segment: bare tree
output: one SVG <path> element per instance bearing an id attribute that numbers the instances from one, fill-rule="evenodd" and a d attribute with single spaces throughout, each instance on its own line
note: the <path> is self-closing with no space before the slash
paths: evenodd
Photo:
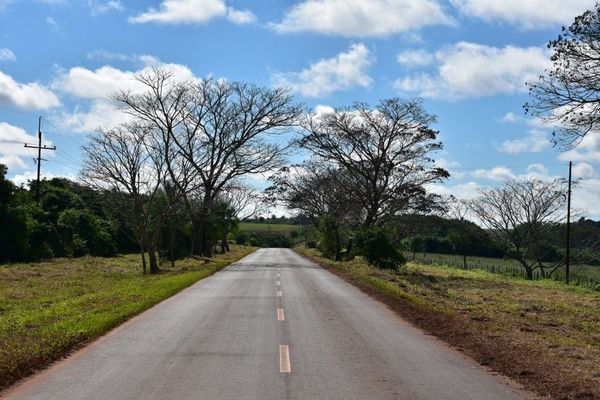
<path id="1" fill-rule="evenodd" d="M 360 224 L 362 207 L 354 197 L 352 177 L 343 169 L 330 165 L 310 161 L 290 169 L 286 168 L 278 174 L 272 177 L 279 200 L 289 209 L 298 211 L 308 218 L 311 223 L 318 229 L 328 229 L 333 236 L 331 254 L 336 260 L 340 260 L 342 245 L 342 231 Z"/>
<path id="2" fill-rule="evenodd" d="M 534 270 L 539 270 L 542 277 L 546 277 L 563 264 L 561 263 L 551 265 L 545 264 L 544 248 L 546 244 L 545 239 L 554 228 L 566 220 L 566 215 L 565 211 L 567 187 L 564 179 L 556 179 L 550 182 L 533 179 L 509 181 L 502 187 L 482 191 L 480 197 L 470 202 L 470 208 L 475 216 L 494 235 L 506 245 L 508 251 L 507 255 L 519 262 L 526 273 L 528 279 L 533 279 Z"/>
<path id="3" fill-rule="evenodd" d="M 279 134 L 294 126 L 302 111 L 302 107 L 294 103 L 290 94 L 284 89 L 269 89 L 243 83 L 207 80 L 198 82 L 178 82 L 169 74 L 159 70 L 155 70 L 148 74 L 142 75 L 137 79 L 149 89 L 144 94 L 122 93 L 116 97 L 125 111 L 137 119 L 146 123 L 162 135 L 173 158 L 183 157 L 195 175 L 197 201 L 193 202 L 188 199 L 194 233 L 194 253 L 210 256 L 212 246 L 208 242 L 207 232 L 211 210 L 218 197 L 231 181 L 247 174 L 268 172 L 282 164 L 282 147 L 269 140 L 269 136 Z"/>
<path id="4" fill-rule="evenodd" d="M 241 221 L 256 217 L 268 211 L 268 208 L 265 197 L 261 192 L 247 184 L 240 181 L 233 181 L 223 190 L 222 199 L 227 202 L 232 209 L 235 218 Z"/>
<path id="5" fill-rule="evenodd" d="M 576 146 L 588 133 L 596 131 L 600 128 L 600 2 L 594 8 L 577 17 L 569 28 L 564 27 L 557 39 L 549 42 L 547 47 L 553 51 L 551 58 L 552 67 L 539 77 L 539 81 L 528 83 L 532 101 L 524 105 L 525 111 L 531 115 L 539 117 L 546 122 L 558 126 L 554 133 L 554 141 L 568 147 Z"/>
<path id="6" fill-rule="evenodd" d="M 168 212 L 168 204 L 161 204 L 159 212 L 156 206 L 164 192 L 161 188 L 166 173 L 163 154 L 151 145 L 151 134 L 146 127 L 133 124 L 128 124 L 109 130 L 100 130 L 96 135 L 91 137 L 88 144 L 83 147 L 84 156 L 82 175 L 87 181 L 101 188 L 110 190 L 126 196 L 128 214 L 132 221 L 133 226 L 138 238 L 144 274 L 146 270 L 145 252 L 148 252 L 150 273 L 158 273 L 159 269 L 156 253 L 160 228 Z"/>
<path id="7" fill-rule="evenodd" d="M 442 143 L 435 141 L 439 133 L 429 127 L 435 122 L 435 117 L 427 113 L 419 100 L 403 100 L 395 98 L 381 101 L 374 110 L 359 102 L 352 107 L 309 116 L 304 125 L 307 133 L 298 143 L 323 161 L 344 169 L 353 181 L 353 195 L 363 207 L 362 226 L 369 227 L 386 221 L 400 213 L 431 208 L 436 196 L 426 192 L 426 184 L 442 181 L 449 176 L 447 170 L 432 167 L 431 153 L 442 148 Z"/>
<path id="8" fill-rule="evenodd" d="M 264 196 L 255 189 L 239 181 L 233 181 L 223 191 L 217 200 L 219 218 L 222 219 L 220 226 L 221 230 L 220 235 L 221 248 L 222 252 L 229 251 L 229 244 L 227 238 L 228 234 L 231 230 L 236 228 L 239 221 L 256 216 L 267 210 Z"/>

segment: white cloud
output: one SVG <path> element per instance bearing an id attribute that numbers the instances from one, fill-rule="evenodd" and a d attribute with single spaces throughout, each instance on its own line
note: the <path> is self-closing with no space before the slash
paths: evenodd
<path id="1" fill-rule="evenodd" d="M 77 133 L 87 133 L 95 131 L 100 127 L 114 127 L 129 120 L 128 116 L 117 109 L 116 105 L 109 101 L 97 100 L 92 102 L 89 108 L 83 108 L 78 107 L 74 110 L 70 112 L 64 112 L 51 116 L 50 120 L 54 126 Z"/>
<path id="2" fill-rule="evenodd" d="M 434 74 L 428 73 L 403 78 L 396 81 L 396 88 L 401 91 L 410 92 L 418 92 L 422 97 L 455 100 L 471 97 L 491 96 L 502 93 L 509 94 L 526 91 L 525 82 L 535 79 L 549 64 L 549 58 L 543 48 L 533 47 L 524 48 L 509 46 L 501 48 L 466 42 L 460 42 L 439 51 L 435 55 L 438 70 Z"/>
<path id="3" fill-rule="evenodd" d="M 408 67 L 416 67 L 429 65 L 433 63 L 435 59 L 435 55 L 433 53 L 423 50 L 410 50 L 408 51 L 403 51 L 397 55 L 397 62 L 402 65 Z"/>
<path id="4" fill-rule="evenodd" d="M 369 49 L 363 44 L 353 44 L 347 52 L 342 52 L 333 58 L 321 60 L 311 65 L 307 68 L 299 72 L 275 73 L 272 78 L 274 85 L 289 87 L 293 90 L 307 97 L 319 97 L 326 96 L 336 91 L 348 89 L 358 86 L 361 87 L 368 87 L 372 80 L 368 74 L 367 70 L 373 62 Z"/>
<path id="5" fill-rule="evenodd" d="M 575 149 L 569 150 L 563 153 L 559 157 L 559 159 L 564 161 L 585 162 L 600 162 L 600 133 L 596 132 L 589 132 L 581 141 Z"/>
<path id="6" fill-rule="evenodd" d="M 304 31 L 348 37 L 379 37 L 397 33 L 410 32 L 426 26 L 453 23 L 452 19 L 446 15 L 442 7 L 437 0 L 305 0 L 294 6 L 284 17 L 282 22 L 271 25 L 279 32 L 300 32 Z"/>
<path id="7" fill-rule="evenodd" d="M 38 109 L 47 109 L 60 105 L 59 99 L 48 89 L 38 83 L 20 83 L 16 81 L 10 76 L 0 71 L 0 105 L 4 104 L 21 108 Z"/>
<path id="8" fill-rule="evenodd" d="M 552 144 L 548 138 L 547 134 L 545 132 L 537 130 L 532 130 L 525 138 L 504 141 L 500 147 L 500 151 L 510 154 L 517 154 L 527 152 L 538 153 L 552 148 Z"/>
<path id="9" fill-rule="evenodd" d="M 23 157 L 35 157 L 37 155 L 34 149 L 27 148 L 23 147 L 25 143 L 33 144 L 37 144 L 37 138 L 28 134 L 24 129 L 9 124 L 5 122 L 0 122 L 0 163 L 6 165 L 10 169 L 23 168 L 27 166 L 27 164 Z M 50 144 L 49 142 L 45 142 L 45 144 Z"/>
<path id="10" fill-rule="evenodd" d="M 594 178 L 590 179 L 583 179 L 573 188 L 572 199 L 572 205 L 575 210 L 583 210 L 587 217 L 596 219 L 600 218 L 600 210 L 597 205 L 600 197 L 600 179 Z"/>
<path id="11" fill-rule="evenodd" d="M 513 179 L 516 177 L 513 173 L 511 169 L 503 166 L 498 166 L 490 169 L 478 169 L 472 172 L 471 175 L 476 178 L 481 179 L 497 181 L 505 181 Z"/>
<path id="12" fill-rule="evenodd" d="M 479 195 L 479 191 L 481 187 L 478 183 L 472 181 L 462 184 L 453 185 L 447 184 L 432 184 L 428 185 L 428 190 L 434 193 L 444 196 L 453 196 L 458 199 L 462 199 L 466 200 L 475 198 Z"/>
<path id="13" fill-rule="evenodd" d="M 232 22 L 238 24 L 247 24 L 252 23 L 257 21 L 257 16 L 248 10 L 237 10 L 229 7 L 227 13 L 227 19 Z"/>
<path id="14" fill-rule="evenodd" d="M 78 97 L 92 99 L 107 99 L 122 90 L 127 91 L 137 91 L 144 90 L 145 86 L 136 80 L 137 74 L 150 72 L 153 66 L 157 66 L 164 70 L 171 72 L 177 80 L 185 81 L 196 79 L 190 69 L 183 65 L 162 63 L 154 57 L 148 56 L 144 56 L 143 60 L 149 65 L 137 71 L 125 71 L 108 65 L 92 70 L 82 67 L 74 67 L 58 76 L 58 77 L 53 83 L 53 87 Z"/>
<path id="15" fill-rule="evenodd" d="M 92 15 L 104 14 L 111 11 L 123 11 L 124 7 L 120 0 L 112 0 L 102 1 L 88 0 L 88 4 L 91 10 Z"/>
<path id="16" fill-rule="evenodd" d="M 488 21 L 500 21 L 515 25 L 525 29 L 530 29 L 555 25 L 568 24 L 572 22 L 574 17 L 595 6 L 595 0 L 538 0 L 451 0 L 451 3 L 460 10 L 463 14 L 479 18 Z"/>
<path id="17" fill-rule="evenodd" d="M 443 158 L 439 158 L 435 160 L 435 168 L 442 168 L 450 172 L 452 178 L 461 179 L 465 178 L 465 173 L 460 171 L 456 171 L 455 169 L 460 168 L 461 164 L 456 161 L 447 160 Z"/>
<path id="18" fill-rule="evenodd" d="M 572 172 L 574 180 L 575 179 L 588 179 L 595 178 L 597 175 L 594 169 L 590 164 L 584 163 L 578 163 L 574 165 L 573 166 Z"/>
<path id="19" fill-rule="evenodd" d="M 121 91 L 143 92 L 147 87 L 136 80 L 136 75 L 150 72 L 154 66 L 172 73 L 176 81 L 192 81 L 197 79 L 189 68 L 183 65 L 162 63 L 157 59 L 151 56 L 140 56 L 140 60 L 147 66 L 135 71 L 121 70 L 111 66 L 105 66 L 92 70 L 82 67 L 74 67 L 59 74 L 53 83 L 54 88 L 78 98 L 90 101 L 87 105 L 77 107 L 71 111 L 65 111 L 51 116 L 51 122 L 62 129 L 78 133 L 91 132 L 101 126 L 106 127 L 112 127 L 128 120 L 127 116 L 116 109 L 116 107 L 110 98 Z"/>
<path id="20" fill-rule="evenodd" d="M 519 122 L 520 118 L 515 114 L 512 112 L 507 112 L 501 119 L 501 121 L 507 123 L 514 123 Z"/>
<path id="21" fill-rule="evenodd" d="M 16 61 L 16 57 L 15 55 L 10 49 L 6 48 L 0 48 L 0 61 Z"/>
<path id="22" fill-rule="evenodd" d="M 62 35 L 62 30 L 60 24 L 53 18 L 49 16 L 46 19 L 46 23 L 50 26 L 52 30 Z"/>
<path id="23" fill-rule="evenodd" d="M 23 173 L 15 175 L 12 178 L 8 178 L 17 186 L 27 186 L 28 182 L 36 179 L 37 175 L 36 171 L 27 171 Z M 63 177 L 76 182 L 80 181 L 79 177 L 73 174 L 56 174 L 49 172 L 45 172 L 41 175 L 43 180 L 48 180 Z"/>
<path id="24" fill-rule="evenodd" d="M 232 22 L 240 24 L 250 23 L 256 21 L 256 16 L 251 12 L 247 10 L 238 10 L 227 6 L 224 0 L 163 0 L 160 5 L 159 9 L 151 8 L 145 12 L 133 17 L 128 20 L 133 23 L 147 23 L 151 22 L 155 23 L 174 24 L 201 24 L 219 17 L 225 17 Z"/>

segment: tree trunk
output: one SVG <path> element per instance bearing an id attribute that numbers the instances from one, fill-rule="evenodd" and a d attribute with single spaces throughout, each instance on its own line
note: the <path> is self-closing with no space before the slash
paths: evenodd
<path id="1" fill-rule="evenodd" d="M 228 235 L 227 229 L 224 229 L 222 233 L 221 244 L 221 246 L 222 254 L 226 254 L 225 253 L 230 251 L 230 249 L 227 238 L 227 233 Z"/>
<path id="2" fill-rule="evenodd" d="M 145 275 L 147 272 L 147 268 L 144 247 L 141 241 L 140 243 L 140 253 L 142 262 L 142 266 L 143 274 Z"/>
<path id="3" fill-rule="evenodd" d="M 336 245 L 335 252 L 335 261 L 340 261 L 341 257 L 341 241 L 339 232 L 337 227 L 335 227 L 335 247 Z"/>
<path id="4" fill-rule="evenodd" d="M 156 274 L 160 272 L 160 268 L 159 267 L 155 249 L 151 246 L 152 247 L 148 249 L 149 259 L 150 274 Z"/>
<path id="5" fill-rule="evenodd" d="M 192 254 L 199 256 L 212 257 L 212 250 L 210 245 L 208 242 L 208 237 L 207 233 L 209 221 L 207 216 L 200 216 L 192 219 L 193 237 L 193 241 Z"/>
<path id="6" fill-rule="evenodd" d="M 466 269 L 467 269 L 467 256 L 466 251 L 463 255 L 463 268 Z"/>
<path id="7" fill-rule="evenodd" d="M 533 269 L 526 261 L 522 260 L 518 260 L 524 269 L 526 273 L 526 276 L 528 280 L 533 280 Z"/>

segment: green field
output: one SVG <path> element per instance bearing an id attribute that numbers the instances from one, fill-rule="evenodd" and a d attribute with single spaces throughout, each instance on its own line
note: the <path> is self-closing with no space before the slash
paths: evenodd
<path id="1" fill-rule="evenodd" d="M 470 256 L 467 259 L 467 264 L 469 269 L 482 269 L 494 272 L 504 273 L 502 272 L 513 273 L 516 271 L 520 271 L 521 267 L 517 261 L 509 259 L 478 257 Z M 415 253 L 415 261 L 427 264 L 436 264 L 462 268 L 463 264 L 463 260 L 462 256 L 456 255 L 436 254 L 430 253 Z M 582 265 L 571 265 L 572 281 L 577 283 L 579 279 L 582 284 L 586 283 L 590 280 L 600 282 L 600 266 Z M 564 278 L 564 268 L 560 268 L 557 272 L 559 278 Z M 413 260 L 413 253 L 406 252 L 405 255 L 409 260 Z"/>
<path id="2" fill-rule="evenodd" d="M 385 302 L 400 314 L 428 332 L 445 340 L 487 366 L 513 378 L 542 395 L 557 399 L 600 399 L 600 293 L 587 288 L 566 285 L 552 280 L 530 281 L 517 277 L 492 273 L 479 269 L 467 270 L 437 265 L 427 265 L 411 262 L 398 270 L 384 270 L 372 267 L 359 258 L 350 261 L 338 262 L 323 258 L 313 249 L 296 248 L 295 250 L 314 259 L 331 271 L 350 281 L 371 295 Z"/>
<path id="3" fill-rule="evenodd" d="M 233 245 L 231 253 L 216 256 L 208 262 L 192 259 L 178 261 L 174 269 L 164 265 L 162 274 L 142 276 L 138 254 L 108 258 L 87 257 L 75 259 L 57 259 L 46 262 L 26 264 L 9 264 L 0 266 L 0 390 L 80 346 L 99 336 L 128 319 L 201 279 L 210 275 L 253 251 L 254 248 Z"/>
<path id="4" fill-rule="evenodd" d="M 243 222 L 239 224 L 239 230 L 243 232 L 253 232 L 268 233 L 268 232 L 289 234 L 293 231 L 300 231 L 302 225 L 276 224 L 247 223 Z"/>

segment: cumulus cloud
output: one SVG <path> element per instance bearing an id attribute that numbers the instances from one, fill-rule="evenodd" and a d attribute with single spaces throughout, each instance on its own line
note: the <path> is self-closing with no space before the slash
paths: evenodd
<path id="1" fill-rule="evenodd" d="M 581 141 L 575 149 L 572 149 L 562 153 L 558 158 L 564 161 L 587 162 L 600 162 L 600 133 L 596 132 L 589 132 Z"/>
<path id="2" fill-rule="evenodd" d="M 451 0 L 451 2 L 459 11 L 465 15 L 476 17 L 488 21 L 498 21 L 505 22 L 526 29 L 530 29 L 571 23 L 574 17 L 593 7 L 595 3 L 593 0 L 500 0 Z"/>
<path id="3" fill-rule="evenodd" d="M 152 8 L 138 15 L 128 18 L 131 23 L 152 23 L 175 24 L 200 24 L 205 23 L 215 18 L 224 17 L 233 22 L 239 24 L 244 24 L 256 21 L 256 17 L 250 10 L 238 10 L 227 6 L 224 0 L 163 0 L 158 9 Z"/>
<path id="4" fill-rule="evenodd" d="M 37 138 L 29 134 L 23 129 L 19 127 L 11 125 L 5 122 L 0 122 L 0 164 L 4 164 L 10 169 L 23 168 L 27 167 L 26 158 L 36 156 L 35 150 L 23 147 L 26 142 L 32 144 L 37 143 Z"/>
<path id="5" fill-rule="evenodd" d="M 6 48 L 0 48 L 0 61 L 16 61 L 16 57 L 15 55 L 10 49 Z"/>
<path id="6" fill-rule="evenodd" d="M 7 105 L 21 108 L 38 109 L 47 109 L 60 105 L 60 101 L 52 91 L 40 84 L 35 82 L 29 83 L 21 83 L 16 81 L 10 76 L 0 71 L 0 105 Z"/>
<path id="7" fill-rule="evenodd" d="M 528 152 L 536 153 L 544 151 L 552 148 L 552 145 L 545 132 L 537 130 L 532 130 L 525 138 L 504 141 L 500 147 L 500 151 L 510 154 L 516 154 Z"/>
<path id="8" fill-rule="evenodd" d="M 516 178 L 511 169 L 504 166 L 499 166 L 488 169 L 478 169 L 472 172 L 471 175 L 476 178 L 480 179 L 498 181 L 505 181 L 510 180 Z"/>
<path id="9" fill-rule="evenodd" d="M 449 25 L 453 23 L 452 19 L 446 15 L 442 7 L 437 0 L 305 0 L 296 5 L 286 14 L 281 22 L 272 25 L 276 31 L 284 33 L 291 32 L 311 32 L 348 37 L 380 37 L 398 33 L 409 32 L 427 26 L 443 24 Z"/>
<path id="10" fill-rule="evenodd" d="M 174 78 L 179 81 L 192 81 L 198 79 L 188 67 L 183 65 L 163 63 L 151 56 L 141 56 L 145 66 L 138 70 L 133 71 L 123 70 L 108 65 L 93 70 L 78 66 L 62 72 L 57 77 L 51 86 L 55 89 L 81 100 L 88 100 L 87 104 L 77 106 L 74 110 L 61 112 L 51 116 L 51 122 L 62 129 L 80 133 L 91 132 L 102 126 L 111 127 L 127 121 L 128 117 L 116 109 L 115 105 L 111 99 L 113 95 L 121 91 L 141 92 L 146 90 L 145 86 L 136 80 L 136 75 L 150 72 L 153 67 L 158 67 L 173 74 Z"/>
<path id="11" fill-rule="evenodd" d="M 595 171 L 594 169 L 590 164 L 586 163 L 578 163 L 574 165 L 573 166 L 572 172 L 574 179 L 589 179 L 594 178 L 597 176 Z"/>
<path id="12" fill-rule="evenodd" d="M 523 48 L 512 46 L 507 46 L 502 48 L 467 42 L 459 42 L 435 53 L 436 73 L 424 73 L 399 79 L 395 84 L 397 89 L 404 92 L 417 92 L 421 97 L 455 100 L 471 97 L 491 96 L 498 94 L 510 94 L 526 91 L 525 82 L 535 79 L 549 64 L 549 58 L 543 48 L 533 47 Z"/>
<path id="13" fill-rule="evenodd" d="M 321 97 L 326 96 L 336 91 L 348 89 L 355 87 L 368 87 L 372 80 L 367 71 L 373 61 L 369 49 L 363 44 L 353 44 L 347 52 L 342 52 L 333 58 L 320 60 L 299 72 L 274 73 L 272 80 L 274 85 L 287 87 L 307 97 Z"/>

